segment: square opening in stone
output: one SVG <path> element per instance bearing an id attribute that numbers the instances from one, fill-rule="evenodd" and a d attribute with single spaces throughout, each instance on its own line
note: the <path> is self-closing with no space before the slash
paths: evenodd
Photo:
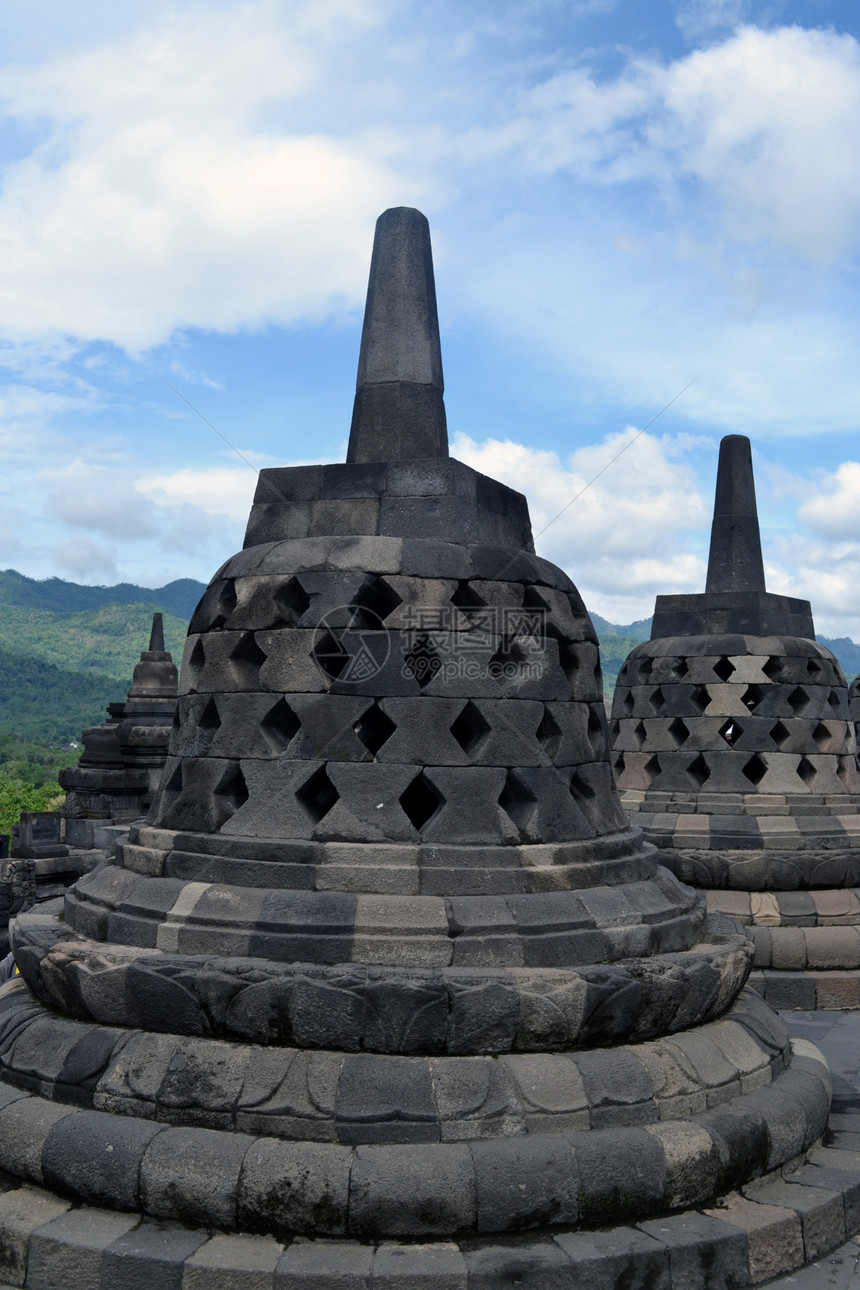
<path id="1" fill-rule="evenodd" d="M 718 732 L 721 738 L 731 747 L 739 740 L 743 733 L 743 730 L 739 723 L 733 718 L 729 718 L 723 723 Z"/>
<path id="2" fill-rule="evenodd" d="M 752 684 L 747 687 L 742 697 L 742 701 L 746 708 L 751 712 L 755 710 L 761 702 L 765 694 L 759 685 Z"/>
<path id="3" fill-rule="evenodd" d="M 544 706 L 544 711 L 536 732 L 536 736 L 544 752 L 550 759 L 554 759 L 561 743 L 562 733 L 560 728 L 548 707 Z M 615 725 L 621 725 L 617 721 Z"/>
<path id="4" fill-rule="evenodd" d="M 399 798 L 400 805 L 415 829 L 421 831 L 444 805 L 445 800 L 441 793 L 422 771 L 407 787 Z"/>
<path id="5" fill-rule="evenodd" d="M 668 728 L 670 734 L 676 746 L 680 747 L 686 742 L 689 737 L 690 733 L 689 729 L 685 723 L 680 717 L 676 717 L 670 724 Z"/>
<path id="6" fill-rule="evenodd" d="M 803 688 L 798 686 L 788 695 L 787 702 L 795 714 L 801 713 L 805 708 L 809 701 L 809 696 Z"/>
<path id="7" fill-rule="evenodd" d="M 328 776 L 324 766 L 320 766 L 295 793 L 296 798 L 303 807 L 314 824 L 320 822 L 339 800 L 339 793 Z"/>
<path id="8" fill-rule="evenodd" d="M 375 701 L 361 716 L 357 723 L 353 726 L 354 731 L 366 749 L 374 756 L 383 746 L 396 730 L 396 724 L 382 709 Z"/>
<path id="9" fill-rule="evenodd" d="M 756 786 L 762 781 L 767 771 L 767 764 L 761 756 L 756 753 L 748 760 L 742 768 L 743 775 L 748 779 L 750 783 Z"/>
<path id="10" fill-rule="evenodd" d="M 736 670 L 735 666 L 727 656 L 722 656 L 714 666 L 714 672 L 721 682 L 726 683 Z"/>
<path id="11" fill-rule="evenodd" d="M 498 800 L 499 804 L 520 831 L 526 830 L 533 816 L 537 806 L 537 798 L 530 788 L 511 770 L 507 776 L 504 786 Z"/>
<path id="12" fill-rule="evenodd" d="M 776 681 L 781 677 L 784 667 L 784 658 L 777 656 L 771 656 L 763 666 L 762 670 L 767 677 L 772 681 Z"/>
<path id="13" fill-rule="evenodd" d="M 699 788 L 702 787 L 710 776 L 711 772 L 709 767 L 703 755 L 700 753 L 690 764 L 687 769 L 689 773 Z"/>
<path id="14" fill-rule="evenodd" d="M 777 721 L 771 729 L 769 733 L 771 739 L 779 750 L 790 738 L 790 732 L 781 721 Z"/>
<path id="15" fill-rule="evenodd" d="M 469 755 L 474 754 L 490 732 L 491 728 L 476 704 L 469 700 L 464 706 L 456 719 L 450 727 L 451 733 L 462 750 Z"/>
<path id="16" fill-rule="evenodd" d="M 695 708 L 699 715 L 702 715 L 710 704 L 710 694 L 705 686 L 700 685 L 694 687 L 691 692 L 690 697 L 691 704 Z"/>
<path id="17" fill-rule="evenodd" d="M 285 750 L 299 729 L 301 722 L 283 696 L 264 716 L 261 723 L 261 730 L 269 746 L 275 750 L 280 751 Z"/>
<path id="18" fill-rule="evenodd" d="M 814 765 L 804 756 L 802 756 L 797 767 L 797 774 L 806 785 L 810 785 L 817 775 L 817 771 Z"/>
<path id="19" fill-rule="evenodd" d="M 293 576 L 283 583 L 276 591 L 273 597 L 277 626 L 295 626 L 299 620 L 310 606 L 310 597 L 296 576 Z"/>

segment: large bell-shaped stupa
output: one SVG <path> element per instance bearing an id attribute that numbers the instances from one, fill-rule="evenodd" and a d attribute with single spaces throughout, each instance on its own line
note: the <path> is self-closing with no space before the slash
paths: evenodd
<path id="1" fill-rule="evenodd" d="M 627 821 L 611 778 L 597 643 L 587 612 L 567 575 L 535 555 L 523 496 L 449 458 L 428 224 L 416 210 L 386 211 L 377 227 L 347 463 L 263 471 L 242 551 L 217 571 L 190 624 L 169 758 L 149 818 L 112 863 L 81 879 L 62 904 L 16 920 L 13 936 L 23 979 L 0 994 L 0 1278 L 40 1290 L 57 1285 L 227 1290 L 476 1290 L 505 1286 L 739 1286 L 794 1265 L 844 1236 L 852 1181 L 819 1142 L 830 1105 L 827 1067 L 810 1044 L 792 1047 L 780 1018 L 745 985 L 751 946 L 729 919 L 707 919 L 694 893 L 656 863 L 654 848 Z M 818 1205 L 835 1221 L 803 1226 Z M 803 1164 L 789 1185 L 778 1171 Z"/>
<path id="2" fill-rule="evenodd" d="M 837 1008 L 860 1006 L 860 781 L 848 691 L 837 658 L 816 640 L 810 603 L 766 591 L 749 439 L 733 434 L 721 442 L 706 591 L 700 595 L 658 595 L 650 640 L 632 650 L 619 675 L 612 710 L 613 759 L 625 806 L 658 849 L 661 861 L 686 882 L 708 889 L 707 906 L 747 923 L 756 947 L 754 983 L 776 1007 Z"/>

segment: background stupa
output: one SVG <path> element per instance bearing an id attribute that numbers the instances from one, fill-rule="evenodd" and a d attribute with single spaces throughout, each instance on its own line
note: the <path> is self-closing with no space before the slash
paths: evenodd
<path id="1" fill-rule="evenodd" d="M 748 925 L 756 947 L 754 983 L 776 1007 L 856 1007 L 860 1002 L 860 859 L 860 778 L 846 682 L 834 654 L 816 641 L 809 602 L 766 592 L 749 440 L 729 435 L 721 443 L 706 592 L 702 595 L 664 595 L 657 598 L 650 640 L 633 649 L 619 675 L 612 708 L 612 741 L 615 772 L 625 806 L 659 850 L 661 861 L 685 881 L 708 890 L 708 909 L 726 912 Z"/>

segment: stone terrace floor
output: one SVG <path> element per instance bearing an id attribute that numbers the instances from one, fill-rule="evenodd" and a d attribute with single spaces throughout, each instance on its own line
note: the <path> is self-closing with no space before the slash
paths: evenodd
<path id="1" fill-rule="evenodd" d="M 858 1117 L 858 1146 L 860 1146 L 860 1011 L 830 1012 L 825 1011 L 803 1012 L 783 1011 L 781 1015 L 794 1035 L 810 1040 L 823 1052 L 830 1066 L 833 1079 L 833 1104 L 831 1114 L 855 1113 Z M 829 1256 L 797 1272 L 768 1283 L 772 1287 L 790 1287 L 794 1290 L 860 1290 L 860 1239 L 854 1237 Z"/>

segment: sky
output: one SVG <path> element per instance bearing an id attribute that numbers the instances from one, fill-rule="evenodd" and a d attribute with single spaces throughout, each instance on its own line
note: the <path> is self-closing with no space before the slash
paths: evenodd
<path id="1" fill-rule="evenodd" d="M 648 616 L 657 593 L 703 591 L 719 437 L 740 432 L 752 439 L 768 590 L 810 598 L 819 634 L 860 638 L 860 10 L 853 0 L 275 0 L 187 2 L 5 0 L 0 19 L 0 567 L 107 586 L 123 579 L 154 588 L 180 576 L 206 580 L 241 543 L 258 468 L 345 458 L 374 220 L 388 206 L 418 206 L 432 226 L 452 455 L 526 492 L 540 552 L 569 571 L 591 609 L 618 624 Z"/>

